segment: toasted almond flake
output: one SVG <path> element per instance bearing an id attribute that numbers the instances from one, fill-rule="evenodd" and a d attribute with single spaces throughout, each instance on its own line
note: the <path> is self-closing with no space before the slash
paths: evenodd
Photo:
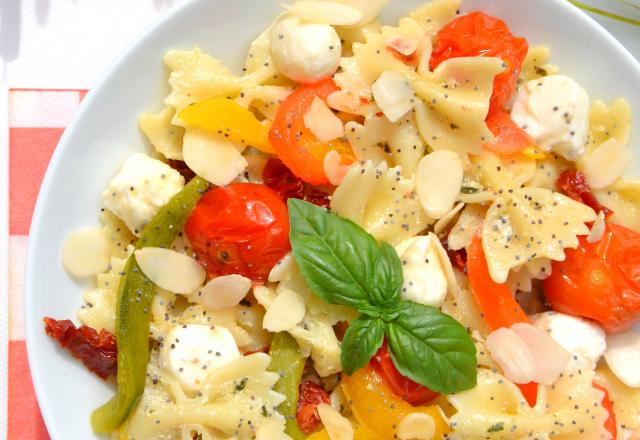
<path id="1" fill-rule="evenodd" d="M 356 7 L 332 1 L 306 0 L 298 0 L 295 4 L 291 5 L 282 4 L 283 7 L 293 14 L 310 22 L 339 26 L 348 26 L 358 24 L 363 18 L 363 12 Z"/>
<path id="2" fill-rule="evenodd" d="M 533 355 L 536 371 L 534 381 L 546 385 L 551 385 L 565 369 L 572 356 L 559 344 L 547 334 L 529 323 L 517 323 L 511 326 L 511 330 L 515 332 L 526 345 Z"/>
<path id="3" fill-rule="evenodd" d="M 352 6 L 358 9 L 363 15 L 361 20 L 357 23 L 349 27 L 359 27 L 364 25 L 370 22 L 376 18 L 380 13 L 384 5 L 386 5 L 390 0 L 337 0 L 339 3 Z"/>
<path id="4" fill-rule="evenodd" d="M 153 283 L 166 290 L 180 294 L 190 294 L 200 287 L 206 277 L 205 269 L 193 258 L 169 249 L 151 247 L 147 247 L 135 251 L 134 255 L 139 266 L 142 271 Z"/>
<path id="5" fill-rule="evenodd" d="M 448 236 L 448 245 L 451 250 L 459 250 L 467 247 L 472 241 L 475 231 L 485 218 L 486 208 L 480 205 L 473 204 L 469 204 L 461 213 L 456 223 L 451 230 Z"/>
<path id="6" fill-rule="evenodd" d="M 317 139 L 324 143 L 326 143 L 334 139 L 345 136 L 344 126 L 341 120 L 329 109 L 324 101 L 316 97 L 307 111 L 303 116 L 304 123 L 305 127 L 311 131 Z"/>
<path id="7" fill-rule="evenodd" d="M 587 243 L 596 243 L 601 240 L 604 235 L 606 226 L 605 221 L 605 216 L 603 211 L 600 211 L 597 217 L 592 226 L 589 234 L 587 238 Z"/>
<path id="8" fill-rule="evenodd" d="M 317 412 L 331 440 L 352 440 L 354 437 L 354 431 L 350 421 L 339 413 L 338 411 L 328 404 L 322 403 L 317 406 Z"/>
<path id="9" fill-rule="evenodd" d="M 109 267 L 111 246 L 109 240 L 101 228 L 85 228 L 70 233 L 67 237 L 64 243 L 62 253 L 62 261 L 65 268 L 71 275 L 79 278 L 93 276 L 106 271 Z"/>
<path id="10" fill-rule="evenodd" d="M 325 156 L 323 162 L 323 166 L 325 174 L 331 184 L 336 186 L 340 184 L 350 169 L 352 168 L 353 164 L 345 165 L 341 163 L 341 157 L 339 153 L 334 150 L 330 150 Z"/>
<path id="11" fill-rule="evenodd" d="M 501 368 L 506 378 L 517 384 L 522 384 L 532 382 L 536 375 L 536 371 L 535 360 L 532 353 L 521 338 L 512 330 L 508 328 L 499 328 L 491 333 L 486 340 L 486 345 L 492 357 Z"/>
<path id="12" fill-rule="evenodd" d="M 295 268 L 295 260 L 294 260 L 291 252 L 288 252 L 282 259 L 276 263 L 270 272 L 268 276 L 268 282 L 279 282 L 289 278 Z"/>
<path id="13" fill-rule="evenodd" d="M 455 216 L 464 208 L 465 204 L 460 202 L 449 211 L 448 213 L 435 223 L 434 228 L 434 232 L 438 235 L 445 231 Z"/>
<path id="14" fill-rule="evenodd" d="M 269 307 L 263 319 L 263 328 L 269 331 L 274 332 L 284 331 L 292 328 L 302 321 L 305 315 L 305 303 L 302 297 L 291 289 L 286 288 L 282 288 Z"/>
<path id="15" fill-rule="evenodd" d="M 241 149 L 233 143 L 218 135 L 210 133 L 202 129 L 186 129 L 183 141 L 183 151 L 184 161 L 191 170 L 208 181 L 219 186 L 227 185 L 241 174 L 247 166 L 247 162 L 241 153 Z"/>
<path id="16" fill-rule="evenodd" d="M 396 428 L 396 434 L 398 439 L 403 440 L 430 440 L 434 438 L 436 426 L 434 419 L 428 414 L 421 412 L 413 412 L 406 415 L 401 419 Z"/>
<path id="17" fill-rule="evenodd" d="M 586 177 L 589 184 L 592 189 L 601 189 L 608 186 L 621 176 L 632 160 L 632 152 L 616 139 L 612 138 L 598 146 L 593 152 L 583 159 L 580 165 Z"/>
<path id="18" fill-rule="evenodd" d="M 446 215 L 452 208 L 459 194 L 464 174 L 462 161 L 457 153 L 447 150 L 439 150 L 426 155 L 421 159 L 416 172 L 416 189 L 419 200 L 426 214 L 433 218 L 439 219 Z"/>
<path id="19" fill-rule="evenodd" d="M 394 34 L 386 40 L 386 45 L 399 53 L 403 55 L 408 56 L 416 52 L 419 44 L 419 40 L 415 39 L 408 38 L 401 35 Z"/>
<path id="20" fill-rule="evenodd" d="M 217 277 L 209 281 L 198 294 L 191 295 L 191 299 L 195 302 L 203 305 L 208 308 L 215 310 L 227 309 L 236 306 L 246 295 L 250 289 L 252 284 L 250 279 L 237 274 L 223 276 Z"/>
<path id="21" fill-rule="evenodd" d="M 609 367 L 616 377 L 627 386 L 640 389 L 640 330 L 632 328 L 624 332 L 607 336 L 607 347 L 604 356 Z"/>
<path id="22" fill-rule="evenodd" d="M 372 86 L 373 95 L 377 105 L 379 106 L 386 117 L 392 122 L 396 122 L 409 111 L 414 107 L 414 92 L 412 87 L 405 77 L 398 73 L 390 71 L 384 71 Z"/>

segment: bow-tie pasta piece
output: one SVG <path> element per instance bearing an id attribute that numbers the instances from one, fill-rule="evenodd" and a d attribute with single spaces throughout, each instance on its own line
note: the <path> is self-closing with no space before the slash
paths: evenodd
<path id="1" fill-rule="evenodd" d="M 433 0 L 413 11 L 408 15 L 421 25 L 428 35 L 434 35 L 445 25 L 454 19 L 459 12 L 463 0 Z"/>
<path id="2" fill-rule="evenodd" d="M 434 221 L 424 214 L 416 195 L 414 178 L 407 179 L 403 177 L 400 167 L 390 168 L 385 161 L 375 166 L 369 161 L 355 166 L 350 170 L 336 190 L 332 198 L 331 209 L 340 216 L 350 219 L 361 226 L 379 240 L 388 241 L 392 244 L 399 243 L 404 239 L 416 235 Z"/>
<path id="3" fill-rule="evenodd" d="M 527 54 L 523 63 L 519 79 L 517 84 L 522 85 L 528 81 L 555 74 L 559 71 L 556 67 L 547 63 L 550 56 L 550 50 L 545 46 L 538 45 L 529 47 Z"/>
<path id="4" fill-rule="evenodd" d="M 594 194 L 599 201 L 613 212 L 609 220 L 616 223 L 640 233 L 640 181 L 624 181 L 618 180 L 608 187 L 601 190 L 594 191 Z"/>
<path id="5" fill-rule="evenodd" d="M 166 107 L 158 114 L 145 113 L 140 116 L 138 122 L 141 129 L 155 149 L 167 159 L 179 160 L 183 160 L 182 149 L 182 141 L 184 133 L 184 128 L 179 126 L 173 125 L 172 122 L 176 110 L 170 107 Z"/>

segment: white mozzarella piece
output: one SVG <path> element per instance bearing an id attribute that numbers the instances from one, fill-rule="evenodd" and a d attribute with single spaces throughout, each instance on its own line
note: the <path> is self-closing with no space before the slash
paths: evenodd
<path id="1" fill-rule="evenodd" d="M 613 373 L 626 385 L 633 388 L 640 388 L 640 330 L 633 328 L 621 333 L 612 334 L 607 337 L 607 348 L 604 355 L 607 363 Z"/>
<path id="2" fill-rule="evenodd" d="M 177 378 L 187 390 L 196 391 L 202 388 L 206 381 L 207 376 L 214 370 L 238 359 L 241 355 L 232 335 L 228 329 L 222 326 L 211 326 L 195 324 L 185 324 L 173 327 L 165 337 L 161 351 L 160 360 L 161 367 Z"/>
<path id="3" fill-rule="evenodd" d="M 444 268 L 437 248 L 440 244 L 436 236 L 431 235 L 416 237 L 408 241 L 402 242 L 399 247 L 402 264 L 404 280 L 401 295 L 402 299 L 436 307 L 442 304 L 446 296 L 448 284 Z"/>

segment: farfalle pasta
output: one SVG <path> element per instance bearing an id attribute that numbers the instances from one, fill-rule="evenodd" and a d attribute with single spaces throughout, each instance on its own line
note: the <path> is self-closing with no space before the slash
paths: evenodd
<path id="1" fill-rule="evenodd" d="M 148 155 L 137 153 L 103 191 L 102 225 L 71 234 L 63 250 L 63 263 L 72 276 L 97 278 L 76 315 L 84 326 L 46 318 L 46 331 L 92 371 L 113 373 L 117 346 L 116 396 L 92 414 L 93 430 L 130 440 L 453 439 L 629 439 L 640 430 L 639 370 L 640 323 L 640 185 L 623 177 L 630 155 L 631 108 L 623 98 L 606 103 L 591 96 L 573 79 L 560 73 L 550 48 L 527 41 L 500 19 L 480 11 L 460 12 L 461 0 L 432 0 L 389 25 L 377 19 L 386 0 L 297 0 L 251 43 L 242 72 L 235 73 L 198 47 L 167 51 L 169 95 L 137 121 L 149 144 Z"/>

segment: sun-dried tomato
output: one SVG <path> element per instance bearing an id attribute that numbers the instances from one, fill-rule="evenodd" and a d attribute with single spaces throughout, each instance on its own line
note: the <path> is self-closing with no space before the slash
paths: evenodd
<path id="1" fill-rule="evenodd" d="M 593 193 L 592 193 L 585 175 L 581 171 L 571 170 L 567 170 L 561 174 L 556 182 L 556 187 L 560 192 L 569 197 L 592 208 L 598 213 L 602 211 L 607 216 L 612 213 L 610 210 L 599 202 Z"/>
<path id="2" fill-rule="evenodd" d="M 317 406 L 322 403 L 330 404 L 330 398 L 327 392 L 321 386 L 310 380 L 305 380 L 300 383 L 299 388 L 299 397 L 296 417 L 299 427 L 303 433 L 308 435 L 317 429 L 321 422 L 316 410 Z"/>
<path id="3" fill-rule="evenodd" d="M 272 157 L 267 161 L 262 174 L 264 184 L 279 193 L 283 199 L 295 198 L 304 200 L 327 209 L 330 202 L 328 194 L 316 188 L 297 177 L 293 173 L 280 159 Z"/>
<path id="4" fill-rule="evenodd" d="M 172 168 L 180 173 L 184 178 L 186 182 L 190 181 L 195 175 L 194 171 L 191 170 L 184 161 L 178 160 L 168 160 L 168 165 Z"/>
<path id="5" fill-rule="evenodd" d="M 463 272 L 466 271 L 467 257 L 466 251 L 464 248 L 457 250 L 453 250 L 449 248 L 448 241 L 448 236 L 444 235 L 440 240 L 443 247 L 446 251 L 449 258 L 453 265 Z"/>
<path id="6" fill-rule="evenodd" d="M 115 336 L 106 330 L 102 330 L 98 333 L 95 329 L 85 326 L 76 327 L 71 320 L 56 320 L 52 318 L 45 317 L 43 320 L 45 324 L 45 330 L 48 335 L 57 340 L 60 345 L 70 351 L 73 356 L 81 361 L 91 371 L 100 377 L 104 379 L 111 375 L 116 375 L 117 369 L 117 349 Z"/>

